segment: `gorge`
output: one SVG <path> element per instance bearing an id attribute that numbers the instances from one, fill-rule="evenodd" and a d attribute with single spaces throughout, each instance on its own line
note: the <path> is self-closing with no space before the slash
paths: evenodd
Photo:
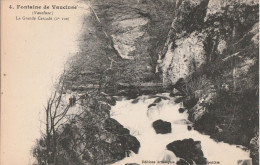
<path id="1" fill-rule="evenodd" d="M 46 142 L 46 138 L 42 137 L 34 149 L 34 154 L 39 164 L 49 163 L 69 165 L 90 164 L 117 164 L 121 165 L 140 164 L 144 161 L 158 162 L 163 161 L 173 164 L 207 164 L 211 162 L 227 165 L 248 163 L 252 160 L 253 165 L 258 165 L 259 149 L 259 114 L 258 110 L 259 102 L 259 17 L 258 13 L 259 3 L 255 0 L 168 0 L 85 0 L 89 7 L 90 14 L 85 16 L 81 34 L 79 38 L 79 51 L 68 60 L 69 67 L 62 76 L 62 86 L 57 92 L 64 103 L 63 108 L 68 104 L 69 114 L 74 116 L 60 126 L 56 135 L 59 139 L 53 150 Z M 75 96 L 75 104 L 68 103 L 68 99 Z M 157 130 L 160 125 L 167 129 Z M 48 156 L 49 149 L 52 156 Z"/>

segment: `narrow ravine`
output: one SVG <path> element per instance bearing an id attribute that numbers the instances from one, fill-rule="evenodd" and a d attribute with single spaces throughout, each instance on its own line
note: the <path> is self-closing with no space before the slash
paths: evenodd
<path id="1" fill-rule="evenodd" d="M 223 142 L 216 142 L 207 135 L 203 135 L 195 130 L 188 130 L 187 126 L 193 124 L 188 122 L 188 115 L 185 110 L 182 114 L 178 111 L 182 104 L 175 104 L 174 99 L 167 96 L 169 94 L 162 94 L 169 99 L 164 99 L 155 105 L 148 108 L 160 95 L 157 95 L 157 97 L 143 96 L 138 97 L 135 101 L 131 100 L 126 100 L 118 101 L 111 111 L 111 117 L 120 122 L 124 127 L 129 129 L 131 134 L 137 138 L 140 142 L 141 146 L 138 154 L 131 153 L 130 156 L 121 161 L 114 163 L 120 165 L 128 163 L 147 164 L 162 164 L 156 161 L 166 161 L 170 164 L 175 164 L 179 159 L 174 153 L 166 149 L 166 146 L 170 143 L 177 140 L 182 140 L 191 138 L 195 141 L 201 141 L 201 149 L 207 161 L 216 164 L 226 165 L 237 164 L 238 160 L 242 160 L 249 159 L 249 151 L 245 150 L 242 146 L 231 145 Z M 157 134 L 152 126 L 152 123 L 159 119 L 170 122 L 172 130 L 171 133 L 165 134 Z"/>

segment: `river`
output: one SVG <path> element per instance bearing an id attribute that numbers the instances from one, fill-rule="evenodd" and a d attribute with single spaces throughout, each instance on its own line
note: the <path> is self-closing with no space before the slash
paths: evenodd
<path id="1" fill-rule="evenodd" d="M 179 160 L 172 152 L 166 149 L 166 145 L 174 141 L 192 138 L 196 141 L 201 141 L 201 148 L 208 163 L 218 162 L 222 165 L 237 165 L 238 160 L 250 159 L 248 150 L 244 150 L 242 146 L 231 145 L 223 142 L 216 142 L 207 135 L 204 135 L 193 129 L 189 131 L 186 124 L 182 121 L 188 121 L 188 116 L 187 112 L 181 113 L 177 110 L 181 107 L 181 104 L 174 104 L 174 98 L 169 98 L 169 94 L 162 94 L 170 99 L 163 100 L 150 108 L 147 107 L 153 103 L 156 97 L 140 96 L 137 103 L 132 103 L 133 100 L 126 100 L 118 101 L 111 111 L 111 117 L 115 119 L 123 125 L 124 127 L 129 129 L 131 134 L 137 138 L 141 145 L 138 154 L 131 153 L 130 157 L 128 157 L 114 164 L 117 165 L 121 165 L 127 163 L 133 163 L 144 164 L 142 161 L 162 161 L 166 158 L 174 164 Z M 172 132 L 167 134 L 156 134 L 154 129 L 151 124 L 158 119 L 162 119 L 171 123 Z M 144 163 L 147 164 L 151 163 Z"/>
<path id="2" fill-rule="evenodd" d="M 61 73 L 68 58 L 76 54 L 78 50 L 78 38 L 82 31 L 84 15 L 89 13 L 87 6 L 71 0 L 65 4 L 78 4 L 83 7 L 70 13 L 60 11 L 59 16 L 70 17 L 69 21 L 61 21 L 57 22 L 49 21 L 36 22 L 28 20 L 24 21 L 15 21 L 16 13 L 11 10 L 5 10 L 3 17 L 10 17 L 2 23 L 9 26 L 4 26 L 2 30 L 9 30 L 13 33 L 3 33 L 4 46 L 5 50 L 2 59 L 4 61 L 1 72 L 5 75 L 2 81 L 2 97 L 1 128 L 1 164 L 8 165 L 18 165 L 32 164 L 34 161 L 31 154 L 31 149 L 35 143 L 36 139 L 40 137 L 43 126 L 40 121 L 43 119 L 43 109 L 46 104 L 48 98 L 53 90 L 53 86 Z M 187 120 L 188 113 L 178 113 L 179 104 L 175 104 L 172 99 L 162 101 L 155 106 L 151 107 L 148 113 L 148 106 L 156 99 L 145 96 L 139 96 L 139 103 L 132 103 L 133 100 L 123 100 L 118 102 L 111 110 L 111 116 L 117 120 L 123 125 L 130 130 L 132 135 L 136 137 L 141 143 L 141 147 L 138 154 L 131 153 L 131 156 L 114 164 L 122 165 L 129 162 L 141 164 L 142 160 L 149 160 L 154 161 L 161 160 L 167 155 L 175 162 L 179 159 L 171 152 L 166 149 L 166 145 L 174 141 L 190 138 L 201 142 L 202 150 L 206 158 L 210 161 L 218 161 L 225 165 L 237 164 L 237 160 L 249 158 L 249 153 L 236 146 L 220 142 L 216 142 L 206 135 L 201 134 L 194 130 L 188 131 L 186 124 L 176 124 L 176 122 L 183 119 Z M 172 126 L 172 133 L 166 134 L 156 134 L 151 125 L 156 119 L 160 119 L 171 122 Z M 3 3 L 3 9 L 8 7 L 11 3 Z M 35 1 L 35 5 L 43 5 L 43 2 Z M 27 1 L 22 1 L 20 5 L 26 5 Z M 168 97 L 168 93 L 163 95 Z M 56 4 L 60 3 L 55 1 Z"/>

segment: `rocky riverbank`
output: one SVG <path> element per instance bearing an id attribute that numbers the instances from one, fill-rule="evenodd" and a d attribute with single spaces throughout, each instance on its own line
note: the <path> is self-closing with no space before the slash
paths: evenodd
<path id="1" fill-rule="evenodd" d="M 120 123 L 110 117 L 111 106 L 116 105 L 116 100 L 114 97 L 100 93 L 100 95 L 81 95 L 71 108 L 73 112 L 69 114 L 74 117 L 72 117 L 59 128 L 57 132 L 58 140 L 56 155 L 56 164 L 68 165 L 93 164 L 109 164 L 121 160 L 126 157 L 132 152 L 137 154 L 140 147 L 140 143 L 134 136 L 130 135 L 130 131 L 122 126 Z M 34 152 L 39 164 L 45 164 L 47 158 L 46 155 L 46 151 L 44 139 L 40 139 L 38 145 L 34 150 Z"/>
<path id="2" fill-rule="evenodd" d="M 259 121 L 258 104 L 259 89 L 258 85 L 259 49 L 258 44 L 259 36 L 258 27 L 259 23 L 258 12 L 258 1 L 206 1 L 182 1 L 179 6 L 174 20 L 172 24 L 172 29 L 169 33 L 169 37 L 163 50 L 162 59 L 159 64 L 162 70 L 164 83 L 173 84 L 172 95 L 183 97 L 183 105 L 187 108 L 189 115 L 189 120 L 194 122 L 194 127 L 201 132 L 208 134 L 218 141 L 224 141 L 233 144 L 240 144 L 246 146 L 251 149 L 251 153 L 253 160 L 253 164 L 258 164 L 258 140 Z"/>
<path id="3" fill-rule="evenodd" d="M 179 109 L 180 113 L 188 112 L 190 121 L 177 121 L 188 125 L 189 131 L 193 128 L 204 134 L 210 135 L 214 140 L 245 146 L 251 150 L 251 156 L 254 165 L 258 164 L 259 108 L 259 30 L 258 1 L 254 0 L 229 1 L 221 0 L 169 0 L 165 1 L 147 0 L 130 0 L 126 1 L 120 0 L 87 0 L 91 6 L 90 10 L 92 14 L 85 17 L 84 31 L 80 39 L 80 51 L 68 62 L 71 66 L 65 80 L 65 86 L 68 91 L 80 94 L 88 93 L 93 88 L 98 95 L 80 99 L 84 113 L 79 115 L 76 120 L 67 125 L 62 132 L 71 136 L 63 144 L 77 143 L 77 139 L 84 138 L 80 142 L 73 145 L 64 150 L 66 156 L 61 158 L 71 163 L 75 162 L 95 164 L 113 163 L 129 155 L 129 150 L 137 154 L 140 144 L 136 138 L 130 135 L 128 130 L 115 120 L 110 118 L 110 109 L 115 103 L 113 96 L 121 95 L 131 99 L 133 104 L 138 104 L 141 100 L 137 97 L 144 94 L 153 95 L 160 92 L 170 91 L 176 102 L 183 104 L 183 108 Z M 180 155 L 186 160 L 191 161 L 190 159 L 206 163 L 202 153 L 198 155 L 183 155 L 175 150 L 176 146 L 192 143 L 195 147 L 190 149 L 200 151 L 200 145 L 198 141 L 186 140 L 178 141 L 168 146 L 176 154 Z M 154 129 L 159 133 L 168 134 L 173 131 L 168 122 L 160 121 L 154 124 Z M 148 116 L 154 112 L 154 108 L 166 98 L 162 97 L 148 105 Z M 162 123 L 168 126 L 165 131 L 158 128 Z M 149 84 L 163 84 L 159 86 L 149 86 Z M 68 134 L 71 130 L 76 131 L 72 134 Z M 79 135 L 84 132 L 84 136 Z"/>

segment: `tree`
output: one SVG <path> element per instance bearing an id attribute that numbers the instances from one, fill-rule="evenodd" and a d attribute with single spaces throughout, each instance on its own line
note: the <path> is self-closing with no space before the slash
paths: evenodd
<path id="1" fill-rule="evenodd" d="M 75 105 L 78 100 L 74 95 L 70 96 L 69 101 L 65 100 L 66 98 L 64 97 L 65 89 L 64 85 L 65 81 L 65 71 L 61 76 L 57 85 L 56 85 L 54 93 L 51 95 L 47 102 L 46 106 L 44 107 L 45 117 L 44 126 L 45 124 L 43 136 L 38 142 L 37 146 L 34 150 L 34 156 L 37 157 L 39 163 L 42 164 L 56 164 L 57 146 L 57 142 L 59 137 L 58 132 L 59 128 L 73 115 L 68 115 L 68 112 L 71 107 Z M 41 157 L 39 160 L 39 156 Z"/>

